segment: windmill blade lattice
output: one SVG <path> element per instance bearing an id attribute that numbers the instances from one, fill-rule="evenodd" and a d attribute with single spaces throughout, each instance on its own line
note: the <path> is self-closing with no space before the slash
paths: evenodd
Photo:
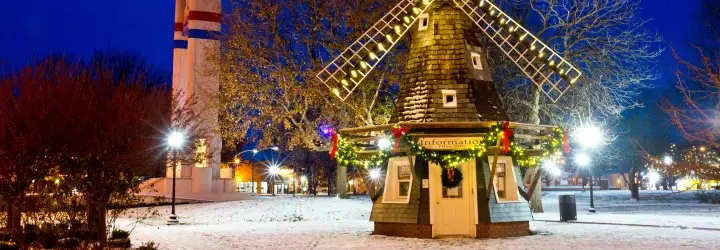
<path id="1" fill-rule="evenodd" d="M 555 103 L 583 74 L 573 65 L 519 24 L 494 4 L 486 0 L 475 1 L 467 0 L 453 0 L 458 7 L 464 11 L 470 18 L 521 70 L 537 86 Z"/>
<path id="2" fill-rule="evenodd" d="M 357 87 L 408 31 L 411 26 L 417 21 L 419 16 L 427 10 L 427 9 L 435 0 L 425 0 L 417 2 L 416 0 L 401 0 L 400 2 L 351 45 L 325 67 L 325 68 L 316 75 L 336 96 L 340 97 L 343 101 L 348 98 Z"/>

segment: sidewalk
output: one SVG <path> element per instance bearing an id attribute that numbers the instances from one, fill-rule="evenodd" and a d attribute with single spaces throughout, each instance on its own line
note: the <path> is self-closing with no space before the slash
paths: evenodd
<path id="1" fill-rule="evenodd" d="M 720 221 L 717 217 L 705 216 L 689 216 L 667 215 L 639 214 L 624 214 L 602 213 L 601 211 L 595 214 L 591 214 L 586 211 L 578 211 L 577 220 L 569 223 L 600 224 L 635 226 L 673 228 L 688 228 L 702 230 L 720 231 Z M 550 222 L 559 222 L 559 212 L 547 212 L 545 213 L 537 213 L 533 214 L 535 221 Z"/>

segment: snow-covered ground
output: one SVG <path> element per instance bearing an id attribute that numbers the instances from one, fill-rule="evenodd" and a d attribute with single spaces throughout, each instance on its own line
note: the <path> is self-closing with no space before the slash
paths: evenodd
<path id="1" fill-rule="evenodd" d="M 666 227 L 646 227 L 536 221 L 531 222 L 532 236 L 502 239 L 411 239 L 371 235 L 373 226 L 368 220 L 371 208 L 371 202 L 365 197 L 354 197 L 348 200 L 324 197 L 264 197 L 255 201 L 245 201 L 183 205 L 177 207 L 177 213 L 184 224 L 171 226 L 164 224 L 170 207 L 157 207 L 161 215 L 147 220 L 136 226 L 131 236 L 135 245 L 151 240 L 159 243 L 162 249 L 354 249 L 364 248 L 377 249 L 545 249 L 653 249 L 677 248 L 682 249 L 714 249 L 720 241 L 720 231 L 698 230 L 692 227 L 720 228 L 720 205 L 697 204 L 692 193 L 649 200 L 630 201 L 628 191 L 603 191 L 595 193 L 596 215 L 587 215 L 587 193 L 577 192 L 579 222 L 610 222 L 670 226 Z M 568 192 L 548 192 L 542 197 L 547 213 L 534 215 L 537 220 L 557 220 L 557 195 Z M 643 192 L 641 196 L 661 197 L 670 193 L 656 192 Z M 131 223 L 134 219 L 125 217 L 118 220 L 118 225 L 123 226 Z"/>

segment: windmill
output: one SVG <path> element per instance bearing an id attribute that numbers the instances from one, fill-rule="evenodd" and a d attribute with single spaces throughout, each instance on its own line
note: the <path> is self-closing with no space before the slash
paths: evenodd
<path id="1" fill-rule="evenodd" d="M 576 66 L 564 59 L 554 50 L 540 40 L 490 1 L 450 0 L 402 0 L 384 16 L 316 75 L 337 97 L 345 101 L 406 34 L 412 33 L 412 44 L 410 50 L 410 57 L 401 86 L 401 92 L 391 122 L 417 122 L 507 120 L 486 63 L 486 53 L 479 44 L 480 35 L 484 35 L 498 47 L 551 101 L 555 102 L 583 75 Z M 457 110 L 448 113 L 453 107 Z"/>
<path id="2" fill-rule="evenodd" d="M 353 147 L 341 147 L 338 156 L 337 186 L 342 191 L 346 176 L 343 169 L 354 155 L 371 159 L 363 162 L 385 171 L 382 191 L 375 195 L 370 219 L 374 222 L 375 234 L 406 237 L 429 238 L 446 236 L 501 237 L 528 235 L 532 215 L 526 202 L 533 193 L 540 175 L 536 175 L 527 191 L 523 187 L 519 166 L 530 167 L 561 153 L 559 147 L 567 141 L 562 128 L 532 124 L 509 123 L 487 63 L 487 52 L 479 41 L 484 36 L 494 43 L 527 77 L 541 91 L 554 103 L 583 75 L 579 70 L 491 2 L 486 0 L 402 0 L 316 75 L 339 98 L 345 101 L 406 34 L 411 36 L 410 52 L 400 87 L 400 92 L 389 125 L 341 129 L 340 136 Z M 396 139 L 392 152 L 382 149 L 381 139 L 386 141 L 389 133 Z M 331 156 L 338 147 L 335 139 Z"/>

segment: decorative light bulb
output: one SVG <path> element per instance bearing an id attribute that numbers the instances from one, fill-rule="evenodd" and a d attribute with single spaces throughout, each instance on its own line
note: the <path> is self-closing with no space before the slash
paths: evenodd
<path id="1" fill-rule="evenodd" d="M 339 89 L 335 88 L 333 88 L 332 92 L 333 90 L 333 92 L 336 96 L 340 97 L 340 93 Z"/>
<path id="2" fill-rule="evenodd" d="M 358 74 L 356 70 L 351 70 L 351 76 L 354 78 L 358 77 Z"/>
<path id="3" fill-rule="evenodd" d="M 393 41 L 393 39 L 391 34 L 387 34 L 386 37 L 386 38 L 391 44 Z"/>
<path id="4" fill-rule="evenodd" d="M 385 47 L 384 47 L 383 43 L 378 43 L 378 47 L 379 51 L 386 51 Z"/>
<path id="5" fill-rule="evenodd" d="M 349 84 L 349 83 L 346 79 L 342 79 L 344 80 L 341 80 L 341 82 L 344 86 L 348 86 Z"/>
<path id="6" fill-rule="evenodd" d="M 374 53 L 373 52 L 369 52 L 369 54 L 370 58 L 374 60 L 378 59 L 377 55 Z"/>

